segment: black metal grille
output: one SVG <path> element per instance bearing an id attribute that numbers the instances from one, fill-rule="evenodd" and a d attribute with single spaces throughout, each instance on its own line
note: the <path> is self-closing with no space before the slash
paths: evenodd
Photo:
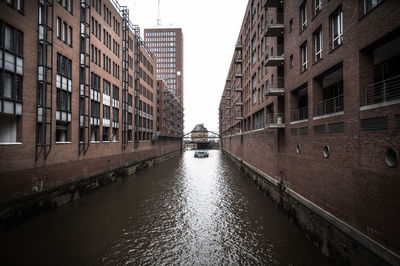
<path id="1" fill-rule="evenodd" d="M 329 133 L 340 132 L 344 132 L 344 122 L 341 122 L 337 123 L 332 123 L 328 124 L 328 131 Z"/>
<path id="2" fill-rule="evenodd" d="M 308 133 L 308 127 L 301 127 L 303 128 L 299 128 L 299 135 L 307 135 Z"/>
<path id="3" fill-rule="evenodd" d="M 313 132 L 317 134 L 325 133 L 325 125 L 323 124 L 321 125 L 317 125 L 313 127 Z"/>
<path id="4" fill-rule="evenodd" d="M 298 128 L 294 128 L 292 129 L 291 130 L 291 134 L 292 136 L 297 135 L 298 135 Z"/>
<path id="5" fill-rule="evenodd" d="M 388 117 L 386 116 L 384 117 L 378 117 L 366 119 L 361 119 L 361 124 L 360 126 L 361 130 L 368 130 L 383 129 L 387 129 L 388 127 Z"/>
<path id="6" fill-rule="evenodd" d="M 395 119 L 394 126 L 396 128 L 400 128 L 400 115 L 395 115 Z"/>

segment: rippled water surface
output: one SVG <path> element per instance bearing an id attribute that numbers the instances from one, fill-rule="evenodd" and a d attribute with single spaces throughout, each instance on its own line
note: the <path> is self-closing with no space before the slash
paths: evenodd
<path id="1" fill-rule="evenodd" d="M 273 207 L 270 201 L 257 190 L 220 152 L 215 150 L 210 152 L 210 158 L 193 158 L 193 151 L 187 151 L 180 157 L 163 162 L 152 168 L 146 169 L 123 181 L 107 186 L 68 205 L 34 218 L 13 229 L 0 233 L 0 248 L 5 265 L 21 264 L 32 265 L 162 265 L 172 264 L 193 265 L 240 265 L 244 264 L 271 265 L 328 265 L 327 261 L 281 212 Z"/>

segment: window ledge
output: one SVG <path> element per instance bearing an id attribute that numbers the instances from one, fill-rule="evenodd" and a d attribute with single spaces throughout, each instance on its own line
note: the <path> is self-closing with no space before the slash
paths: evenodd
<path id="1" fill-rule="evenodd" d="M 292 125 L 301 123 L 306 122 L 308 122 L 308 119 L 302 119 L 304 120 L 291 121 L 290 124 Z"/>
<path id="2" fill-rule="evenodd" d="M 331 49 L 330 51 L 329 49 L 329 53 L 331 53 L 335 51 L 343 45 L 343 42 L 337 46 L 336 47 Z"/>
<path id="3" fill-rule="evenodd" d="M 59 144 L 72 144 L 72 142 L 70 141 L 66 141 L 64 142 L 56 142 L 57 146 Z"/>
<path id="4" fill-rule="evenodd" d="M 90 141 L 90 143 L 92 143 L 97 144 L 95 143 L 100 143 L 100 141 Z"/>
<path id="5" fill-rule="evenodd" d="M 0 142 L 0 145 L 5 145 L 3 146 L 10 145 L 10 146 L 13 145 L 21 145 L 24 143 L 18 142 Z"/>
<path id="6" fill-rule="evenodd" d="M 308 70 L 308 67 L 307 69 L 300 71 L 300 74 L 302 74 Z"/>
<path id="7" fill-rule="evenodd" d="M 104 143 L 110 143 L 110 141 L 101 141 Z"/>
<path id="8" fill-rule="evenodd" d="M 316 14 L 315 12 L 315 8 L 313 11 L 314 11 L 314 14 L 312 18 L 311 17 L 311 21 L 312 21 L 321 13 L 322 9 L 321 7 Z"/>
<path id="9" fill-rule="evenodd" d="M 342 112 L 338 112 L 325 115 L 314 117 L 313 116 L 313 120 L 317 120 L 331 117 L 342 115 L 344 114 L 344 111 L 340 111 Z"/>
<path id="10" fill-rule="evenodd" d="M 323 57 L 321 57 L 318 61 L 314 61 L 313 66 L 320 62 L 321 60 L 322 62 Z"/>
<path id="11" fill-rule="evenodd" d="M 112 141 L 112 143 L 118 143 L 120 141 Z"/>

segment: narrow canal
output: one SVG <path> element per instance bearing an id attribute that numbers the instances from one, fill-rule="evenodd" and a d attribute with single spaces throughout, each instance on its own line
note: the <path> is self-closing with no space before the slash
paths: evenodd
<path id="1" fill-rule="evenodd" d="M 5 232 L 0 232 L 0 245 L 2 265 L 162 265 L 170 264 L 195 265 L 330 265 L 327 261 L 302 233 L 279 212 L 266 197 L 254 187 L 249 179 L 244 177 L 220 151 L 212 150 L 209 158 L 197 159 L 193 157 L 193 151 L 187 151 L 180 157 L 163 162 L 154 167 L 141 171 L 127 179 L 105 187 L 80 199 L 64 207 L 47 212 Z"/>

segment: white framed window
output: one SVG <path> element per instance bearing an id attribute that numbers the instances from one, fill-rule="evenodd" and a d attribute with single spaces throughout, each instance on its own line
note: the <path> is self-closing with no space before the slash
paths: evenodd
<path id="1" fill-rule="evenodd" d="M 334 49 L 343 43 L 343 15 L 342 10 L 340 7 L 331 17 L 331 21 L 332 41 L 332 49 Z"/>
<path id="2" fill-rule="evenodd" d="M 307 71 L 307 43 L 303 43 L 305 44 L 301 45 L 300 49 L 301 55 L 301 72 L 305 71 L 306 69 Z"/>
<path id="3" fill-rule="evenodd" d="M 61 39 L 61 20 L 58 16 L 57 19 L 57 38 Z"/>
<path id="4" fill-rule="evenodd" d="M 322 7 L 322 0 L 314 0 L 314 15 L 316 15 L 321 11 Z"/>
<path id="5" fill-rule="evenodd" d="M 317 62 L 322 59 L 323 40 L 322 35 L 322 31 L 321 29 L 314 33 L 314 40 L 315 58 L 315 62 Z"/>
<path id="6" fill-rule="evenodd" d="M 304 30 L 307 26 L 307 11 L 306 2 L 304 2 L 300 7 L 300 20 L 301 30 Z"/>
<path id="7" fill-rule="evenodd" d="M 73 27 L 69 26 L 69 45 L 72 46 L 72 40 L 73 42 L 72 38 L 73 34 L 72 33 L 72 28 Z"/>

